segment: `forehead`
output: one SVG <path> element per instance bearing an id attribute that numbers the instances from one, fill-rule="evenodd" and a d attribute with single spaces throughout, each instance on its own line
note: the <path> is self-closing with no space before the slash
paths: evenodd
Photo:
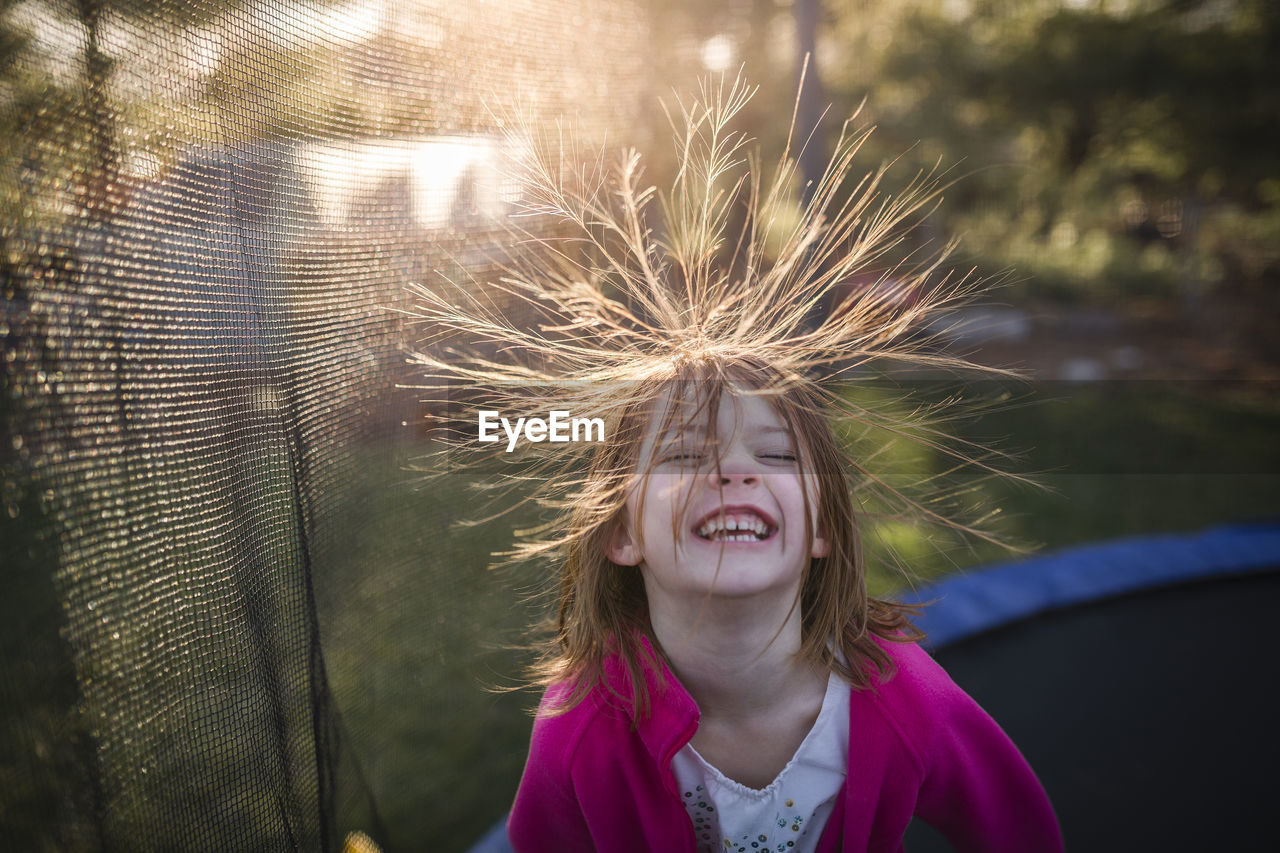
<path id="1" fill-rule="evenodd" d="M 791 430 L 776 402 L 776 395 L 763 391 L 745 389 L 725 388 L 720 395 L 712 412 L 711 395 L 691 388 L 680 389 L 670 388 L 656 399 L 649 420 L 646 439 L 649 443 L 676 438 L 726 436 L 739 432 L 746 434 L 790 434 Z"/>

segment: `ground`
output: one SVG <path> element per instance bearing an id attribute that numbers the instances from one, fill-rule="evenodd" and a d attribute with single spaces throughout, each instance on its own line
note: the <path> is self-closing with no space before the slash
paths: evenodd
<path id="1" fill-rule="evenodd" d="M 1259 331 L 1260 322 L 1246 315 L 1248 310 L 1209 306 L 1194 314 L 1174 307 L 1138 305 L 1125 309 L 1084 308 L 1043 305 L 1015 308 L 1007 306 L 965 309 L 957 329 L 961 344 L 979 363 L 1016 368 L 1039 380 L 1163 379 L 1168 380 L 1232 380 L 1253 383 L 1280 380 L 1280 356 L 1273 341 Z"/>

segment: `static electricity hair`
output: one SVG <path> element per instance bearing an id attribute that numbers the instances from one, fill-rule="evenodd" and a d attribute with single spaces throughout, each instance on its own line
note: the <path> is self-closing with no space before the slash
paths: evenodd
<path id="1" fill-rule="evenodd" d="M 754 92 L 740 81 L 723 78 L 669 112 L 678 157 L 675 175 L 664 187 L 647 184 L 638 152 L 613 156 L 576 150 L 572 134 L 523 132 L 512 144 L 525 210 L 512 220 L 511 255 L 501 281 L 465 287 L 447 281 L 418 284 L 415 311 L 427 332 L 415 360 L 425 371 L 424 389 L 454 403 L 453 422 L 441 431 L 447 470 L 456 472 L 469 456 L 519 463 L 512 481 L 537 486 L 532 498 L 550 512 L 551 521 L 525 532 L 509 557 L 514 561 L 543 561 L 557 572 L 555 613 L 532 678 L 539 684 L 568 683 L 562 708 L 570 706 L 603 681 L 605 661 L 617 654 L 626 665 L 638 710 L 647 710 L 644 671 L 661 667 L 646 658 L 644 637 L 656 656 L 639 571 L 611 564 L 607 552 L 630 490 L 642 476 L 640 449 L 661 400 L 674 392 L 705 414 L 725 395 L 764 394 L 792 432 L 804 471 L 817 483 L 818 505 L 806 514 L 806 534 L 820 528 L 831 541 L 828 556 L 810 561 L 801 587 L 802 655 L 861 687 L 890 663 L 877 641 L 917 637 L 903 607 L 868 596 L 860 534 L 884 519 L 943 528 L 994 542 L 982 525 L 896 484 L 883 468 L 884 453 L 845 455 L 832 428 L 850 426 L 925 446 L 948 461 L 948 469 L 993 473 L 985 449 L 958 443 L 926 422 L 927 407 L 890 414 L 830 386 L 885 364 L 934 371 L 1000 373 L 949 354 L 927 331 L 945 326 L 939 316 L 982 290 L 982 283 L 943 270 L 950 245 L 926 253 L 905 248 L 905 236 L 937 203 L 942 185 L 930 174 L 917 175 L 895 194 L 883 188 L 887 164 L 857 180 L 853 160 L 870 131 L 842 128 L 831 160 L 802 203 L 796 196 L 801 182 L 790 136 L 780 161 L 766 170 L 730 124 Z M 478 408 L 512 412 L 568 412 L 605 423 L 604 441 L 559 444 L 533 458 L 475 441 Z"/>
<path id="2" fill-rule="evenodd" d="M 661 650 L 651 630 L 640 568 L 614 564 L 607 554 L 630 491 L 647 487 L 640 448 L 654 427 L 660 433 L 718 409 L 722 398 L 759 393 L 774 406 L 795 441 L 800 471 L 816 483 L 817 507 L 809 507 L 806 495 L 805 536 L 807 543 L 822 529 L 830 547 L 825 557 L 811 558 L 802 576 L 799 601 L 802 628 L 801 657 L 834 673 L 856 688 L 868 687 L 875 672 L 887 677 L 893 671 L 890 658 L 876 641 L 913 641 L 922 636 L 907 619 L 912 608 L 868 596 L 862 549 L 851 496 L 851 466 L 826 419 L 824 402 L 809 383 L 792 381 L 759 359 L 748 356 L 709 355 L 700 359 L 673 359 L 665 376 L 660 374 L 632 388 L 634 398 L 621 413 L 606 441 L 598 445 L 576 507 L 572 510 L 565 533 L 564 554 L 549 645 L 532 671 L 536 683 L 571 685 L 551 712 L 568 710 L 605 681 L 605 661 L 615 655 L 624 665 L 629 681 L 627 696 L 640 716 L 648 712 L 649 698 L 644 671 L 659 672 L 657 661 L 647 657 L 641 638 L 647 639 L 651 650 Z M 664 397 L 693 404 L 689 407 L 660 406 Z M 703 441 L 713 445 L 717 439 L 713 426 Z"/>

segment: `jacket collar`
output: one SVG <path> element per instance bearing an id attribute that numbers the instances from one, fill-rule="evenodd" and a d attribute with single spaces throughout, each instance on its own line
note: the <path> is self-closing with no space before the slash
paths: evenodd
<path id="1" fill-rule="evenodd" d="M 605 676 L 610 694 L 616 697 L 636 733 L 656 763 L 666 771 L 675 754 L 688 743 L 697 729 L 700 713 L 695 702 L 667 665 L 664 658 L 654 650 L 648 638 L 642 635 L 639 639 L 642 667 L 649 698 L 648 714 L 642 717 L 638 715 L 626 666 L 616 654 L 605 662 Z M 669 784 L 674 786 L 674 778 L 670 777 Z M 658 668 L 652 666 L 650 661 L 656 661 Z"/>

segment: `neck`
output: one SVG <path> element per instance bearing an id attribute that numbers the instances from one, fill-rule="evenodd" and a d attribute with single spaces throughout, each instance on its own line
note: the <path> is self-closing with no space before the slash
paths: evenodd
<path id="1" fill-rule="evenodd" d="M 763 601 L 748 598 L 724 600 L 713 597 L 671 600 L 660 597 L 650 599 L 650 617 L 655 635 L 682 685 L 689 691 L 704 718 L 725 719 L 751 717 L 800 692 L 812 692 L 816 684 L 825 688 L 827 674 L 799 656 L 801 645 L 801 616 L 798 602 L 791 608 L 792 597 L 774 595 Z"/>

